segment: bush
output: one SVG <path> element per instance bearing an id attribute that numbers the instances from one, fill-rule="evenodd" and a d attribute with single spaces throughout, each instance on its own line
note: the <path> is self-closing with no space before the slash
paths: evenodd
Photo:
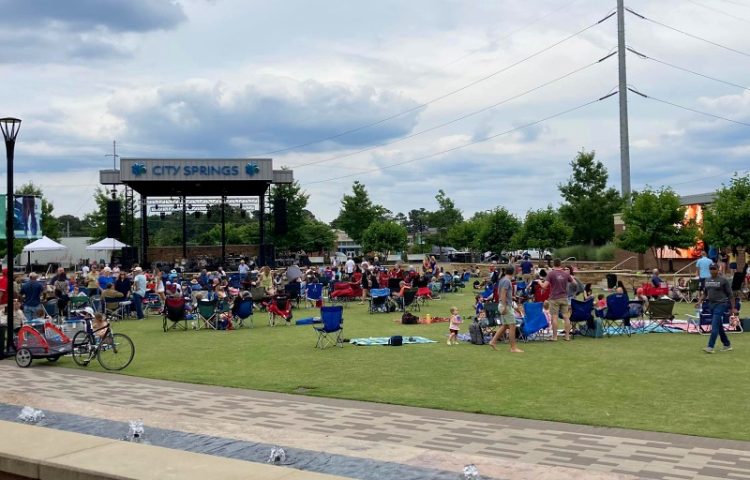
<path id="1" fill-rule="evenodd" d="M 615 257 L 615 244 L 610 242 L 601 247 L 598 248 L 596 254 L 596 261 L 613 261 Z"/>
<path id="2" fill-rule="evenodd" d="M 576 245 L 560 248 L 555 250 L 555 257 L 563 260 L 570 257 L 575 257 L 576 260 L 581 261 L 610 261 L 614 259 L 614 254 L 615 246 L 611 242 L 603 246 L 598 247 L 587 245 Z"/>

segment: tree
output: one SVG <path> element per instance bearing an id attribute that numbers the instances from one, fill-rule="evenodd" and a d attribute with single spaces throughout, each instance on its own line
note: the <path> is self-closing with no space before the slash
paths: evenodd
<path id="1" fill-rule="evenodd" d="M 575 159 L 570 163 L 573 173 L 567 183 L 559 184 L 558 188 L 565 202 L 561 206 L 559 210 L 562 217 L 572 228 L 572 242 L 578 244 L 602 245 L 612 239 L 614 235 L 614 214 L 619 212 L 623 206 L 623 201 L 618 191 L 613 188 L 607 188 L 608 173 L 604 165 L 600 162 L 595 160 L 595 152 L 580 151 Z"/>
<path id="2" fill-rule="evenodd" d="M 685 223 L 685 215 L 686 207 L 681 206 L 679 197 L 670 188 L 663 188 L 656 191 L 647 187 L 644 191 L 633 194 L 632 203 L 625 207 L 622 215 L 624 230 L 617 240 L 617 244 L 621 248 L 638 253 L 644 253 L 650 249 L 657 261 L 657 266 L 661 268 L 662 253 L 665 248 L 686 248 L 695 244 L 698 233 L 698 229 L 693 221 Z"/>
<path id="3" fill-rule="evenodd" d="M 361 244 L 364 231 L 376 220 L 383 220 L 391 213 L 386 209 L 379 205 L 375 204 L 371 201 L 364 185 L 358 181 L 354 181 L 352 189 L 352 195 L 344 195 L 341 201 L 341 208 L 338 216 L 332 223 L 333 226 L 342 230 L 348 234 L 354 241 Z"/>
<path id="4" fill-rule="evenodd" d="M 314 219 L 307 219 L 298 232 L 299 236 L 300 248 L 306 252 L 329 251 L 333 249 L 336 241 L 336 237 L 332 228 L 324 222 Z"/>
<path id="5" fill-rule="evenodd" d="M 305 210 L 307 206 L 309 195 L 302 190 L 299 182 L 295 181 L 290 184 L 279 184 L 272 187 L 270 198 L 272 205 L 276 205 L 278 200 L 285 200 L 286 204 L 287 232 L 283 234 L 272 234 L 273 242 L 277 250 L 298 250 L 302 248 L 299 242 L 300 236 L 300 230 L 306 222 L 308 216 Z M 273 233 L 273 224 L 271 230 Z"/>
<path id="6" fill-rule="evenodd" d="M 95 242 L 107 237 L 107 204 L 112 198 L 111 192 L 97 187 L 94 193 L 94 200 L 96 204 L 95 210 L 85 215 L 82 220 L 85 235 L 92 237 Z M 139 238 L 140 221 L 136 220 L 137 224 L 122 227 L 124 217 L 127 211 L 124 191 L 118 191 L 116 199 L 120 204 L 122 214 L 121 221 L 121 239 Z"/>
<path id="7" fill-rule="evenodd" d="M 730 180 L 729 186 L 724 186 L 716 192 L 716 197 L 713 203 L 703 210 L 703 224 L 704 238 L 709 244 L 724 246 L 746 250 L 750 245 L 750 189 L 750 174 L 743 177 L 736 176 Z M 744 266 L 744 255 L 738 255 L 738 265 L 741 270 Z"/>
<path id="8" fill-rule="evenodd" d="M 428 218 L 431 226 L 437 229 L 437 233 L 434 240 L 438 246 L 442 246 L 446 244 L 447 238 L 447 233 L 452 227 L 464 221 L 461 211 L 455 207 L 454 203 L 445 193 L 441 188 L 435 197 L 439 207 L 436 211 L 431 213 Z"/>
<path id="9" fill-rule="evenodd" d="M 527 212 L 523 226 L 517 231 L 512 240 L 512 244 L 521 249 L 530 248 L 538 249 L 543 254 L 545 250 L 552 248 L 558 248 L 566 245 L 569 240 L 573 230 L 563 221 L 559 213 L 554 210 L 550 205 L 545 209 L 543 209 Z"/>
<path id="10" fill-rule="evenodd" d="M 387 253 L 391 251 L 403 251 L 406 246 L 408 233 L 406 228 L 393 221 L 387 221 L 379 222 L 374 222 L 363 232 L 362 239 L 362 244 L 364 251 L 371 252 Z"/>
<path id="11" fill-rule="evenodd" d="M 430 212 L 423 208 L 418 209 L 413 209 L 408 212 L 408 222 L 406 226 L 409 232 L 413 234 L 415 238 L 415 243 L 419 245 L 423 243 L 423 233 L 429 228 Z"/>
<path id="12" fill-rule="evenodd" d="M 447 232 L 447 241 L 454 247 L 458 249 L 466 249 L 470 251 L 475 251 L 481 249 L 480 242 L 480 233 L 484 225 L 486 213 L 477 213 L 470 219 L 455 225 Z"/>
<path id="13" fill-rule="evenodd" d="M 58 224 L 61 231 L 64 236 L 70 236 L 75 237 L 88 236 L 88 229 L 82 220 L 73 215 L 63 215 L 57 218 Z"/>
<path id="14" fill-rule="evenodd" d="M 521 229 L 522 225 L 518 219 L 506 209 L 501 206 L 484 215 L 478 237 L 478 246 L 483 251 L 490 251 L 498 253 L 509 250 L 512 242 L 512 237 Z"/>
<path id="15" fill-rule="evenodd" d="M 41 188 L 36 186 L 32 181 L 17 188 L 14 195 L 28 195 L 41 197 L 42 206 L 41 207 L 42 212 L 41 219 L 41 226 L 43 235 L 55 240 L 58 240 L 60 236 L 59 225 L 57 220 L 52 214 L 54 207 L 43 195 Z"/>

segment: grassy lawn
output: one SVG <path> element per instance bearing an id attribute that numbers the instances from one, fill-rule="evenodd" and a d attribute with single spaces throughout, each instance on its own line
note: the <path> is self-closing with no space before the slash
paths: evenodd
<path id="1" fill-rule="evenodd" d="M 136 358 L 124 373 L 130 375 L 187 382 L 332 397 L 585 424 L 680 433 L 733 439 L 750 440 L 750 410 L 745 407 L 745 400 L 750 397 L 750 334 L 731 335 L 735 351 L 708 355 L 702 352 L 708 337 L 691 334 L 655 334 L 597 339 L 579 338 L 569 343 L 536 342 L 524 345 L 525 354 L 510 354 L 505 344 L 498 353 L 485 346 L 466 345 L 446 346 L 447 324 L 423 325 L 401 325 L 394 322 L 401 314 L 368 314 L 365 306 L 350 304 L 345 309 L 345 338 L 417 334 L 439 341 L 435 344 L 394 347 L 351 347 L 314 350 L 315 336 L 311 326 L 268 327 L 266 314 L 256 311 L 255 328 L 229 332 L 195 331 L 162 333 L 161 318 L 152 317 L 143 322 L 127 321 L 115 325 L 115 330 L 130 335 L 136 344 Z M 457 305 L 465 317 L 472 312 L 473 293 L 467 288 L 464 293 L 450 294 L 422 309 L 422 313 L 447 317 L 450 306 Z M 295 319 L 315 315 L 315 309 L 295 311 Z M 77 368 L 68 357 L 59 361 L 61 365 Z M 678 305 L 680 313 L 691 311 L 687 305 Z"/>

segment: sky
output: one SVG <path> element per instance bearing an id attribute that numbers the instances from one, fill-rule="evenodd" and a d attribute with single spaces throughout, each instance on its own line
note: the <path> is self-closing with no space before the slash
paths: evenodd
<path id="1" fill-rule="evenodd" d="M 436 210 L 435 194 L 442 188 L 466 216 L 501 205 L 516 214 L 561 203 L 557 186 L 571 176 L 570 162 L 581 149 L 593 150 L 609 170 L 611 187 L 620 188 L 618 96 L 596 101 L 618 88 L 617 56 L 596 62 L 617 49 L 616 17 L 597 24 L 615 8 L 615 0 L 379 0 L 281 0 L 274 2 L 250 0 L 0 0 L 0 115 L 23 119 L 15 156 L 15 183 L 35 182 L 54 205 L 55 213 L 82 216 L 93 209 L 99 169 L 112 168 L 112 141 L 117 140 L 119 156 L 152 158 L 273 157 L 275 167 L 288 166 L 310 197 L 309 208 L 320 220 L 331 221 L 338 215 L 341 198 L 357 179 L 366 185 L 372 199 L 395 213 L 421 208 Z M 626 13 L 626 44 L 652 59 L 628 54 L 628 85 L 652 98 L 629 94 L 631 175 L 633 189 L 668 186 L 683 195 L 712 191 L 730 179 L 733 172 L 750 169 L 750 127 L 676 107 L 663 101 L 739 122 L 750 123 L 750 60 L 746 31 L 750 22 L 750 0 L 629 0 L 627 6 L 647 19 Z M 737 85 L 730 85 L 670 67 L 660 61 Z M 667 28 L 656 21 L 729 48 L 723 48 Z M 5 185 L 5 164 L 0 165 L 0 185 Z"/>

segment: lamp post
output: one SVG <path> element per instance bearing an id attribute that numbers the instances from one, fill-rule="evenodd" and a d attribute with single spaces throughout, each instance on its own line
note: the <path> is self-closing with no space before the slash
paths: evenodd
<path id="1" fill-rule="evenodd" d="M 0 128 L 4 137 L 6 149 L 7 163 L 7 198 L 6 221 L 7 261 L 7 266 L 8 272 L 6 297 L 7 301 L 7 331 L 6 346 L 5 350 L 9 354 L 15 350 L 13 340 L 14 324 L 14 310 L 13 306 L 14 294 L 14 269 L 13 265 L 14 251 L 14 200 L 13 169 L 14 151 L 16 138 L 20 129 L 21 119 L 8 117 L 0 119 Z"/>

